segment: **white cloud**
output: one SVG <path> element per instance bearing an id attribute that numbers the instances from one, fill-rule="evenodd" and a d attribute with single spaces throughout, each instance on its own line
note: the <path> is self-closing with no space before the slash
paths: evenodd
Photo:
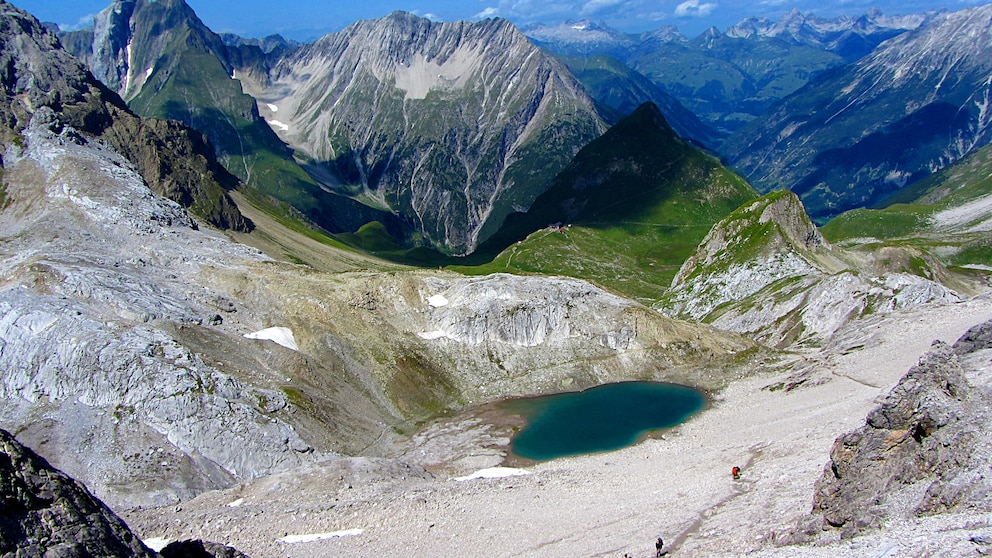
<path id="1" fill-rule="evenodd" d="M 614 7 L 622 4 L 625 0 L 588 0 L 579 11 L 583 15 L 591 15 L 605 9 Z"/>
<path id="2" fill-rule="evenodd" d="M 675 10 L 675 15 L 678 17 L 705 17 L 709 15 L 717 8 L 717 4 L 713 3 L 702 3 L 698 0 L 686 0 L 677 6 Z"/>
<path id="3" fill-rule="evenodd" d="M 510 19 L 524 23 L 539 21 L 562 20 L 574 17 L 579 8 L 573 0 L 562 1 L 536 0 L 499 0 L 499 14 Z"/>
<path id="4" fill-rule="evenodd" d="M 435 22 L 443 20 L 437 14 L 430 12 L 423 13 L 419 10 L 411 10 L 410 13 L 419 17 L 422 17 Z"/>
<path id="5" fill-rule="evenodd" d="M 494 7 L 488 7 L 483 10 L 475 15 L 474 18 L 479 19 L 483 19 L 488 18 L 495 17 L 499 14 L 499 10 Z"/>
<path id="6" fill-rule="evenodd" d="M 94 24 L 94 19 L 97 14 L 88 14 L 81 17 L 75 24 L 59 23 L 59 29 L 62 31 L 74 31 L 84 29 L 90 27 Z"/>

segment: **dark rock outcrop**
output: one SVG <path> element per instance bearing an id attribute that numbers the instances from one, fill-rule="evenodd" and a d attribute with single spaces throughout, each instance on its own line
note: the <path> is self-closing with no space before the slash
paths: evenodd
<path id="1" fill-rule="evenodd" d="M 211 147 L 203 135 L 179 123 L 140 118 L 131 112 L 120 98 L 98 81 L 61 47 L 58 38 L 30 15 L 0 0 L 0 138 L 4 145 L 16 144 L 33 115 L 46 106 L 57 115 L 57 126 L 69 127 L 106 142 L 132 162 L 153 191 L 190 209 L 193 213 L 220 228 L 247 231 L 252 223 L 243 217 L 226 192 L 238 184 L 238 180 L 218 163 Z"/>
<path id="2" fill-rule="evenodd" d="M 83 485 L 52 467 L 42 458 L 21 444 L 7 431 L 0 429 L 0 556 L 39 557 L 135 556 L 152 558 L 156 555 L 131 532 L 125 523 L 100 501 L 91 495 Z"/>
<path id="3" fill-rule="evenodd" d="M 840 528 L 845 539 L 882 524 L 886 520 L 963 509 L 992 511 L 992 481 L 987 474 L 992 448 L 992 438 L 988 418 L 992 402 L 986 367 L 992 342 L 992 325 L 991 321 L 972 328 L 952 348 L 939 342 L 906 374 L 878 407 L 870 413 L 864 426 L 837 439 L 831 452 L 831 459 L 816 486 L 812 515 L 806 526 L 805 535 L 813 535 L 818 528 Z"/>
<path id="4" fill-rule="evenodd" d="M 159 555 L 147 547 L 112 510 L 88 491 L 84 485 L 54 468 L 44 459 L 20 443 L 6 430 L 0 429 L 0 557 L 80 558 L 101 556 L 162 558 L 249 558 L 232 547 L 218 543 L 196 540 L 177 541 L 167 545 Z"/>
<path id="5" fill-rule="evenodd" d="M 249 558 L 245 554 L 232 547 L 218 543 L 208 542 L 197 540 L 186 540 L 171 543 L 161 550 L 160 555 L 164 558 Z"/>

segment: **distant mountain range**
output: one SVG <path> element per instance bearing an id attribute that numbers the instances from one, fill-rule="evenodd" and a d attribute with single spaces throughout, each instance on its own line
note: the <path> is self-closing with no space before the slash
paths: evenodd
<path id="1" fill-rule="evenodd" d="M 221 162 L 244 182 L 253 200 L 271 212 L 295 216 L 358 245 L 386 240 L 391 252 L 426 248 L 442 255 L 469 255 L 500 231 L 507 216 L 526 212 L 581 150 L 644 102 L 654 103 L 677 134 L 718 154 L 760 190 L 794 189 L 819 223 L 849 208 L 872 204 L 987 142 L 983 81 L 987 77 L 980 9 L 955 13 L 936 12 L 894 17 L 873 10 L 860 17 L 820 18 L 793 10 L 777 22 L 751 17 L 722 32 L 712 29 L 690 40 L 670 26 L 634 36 L 586 20 L 519 30 L 505 20 L 438 24 L 400 11 L 378 20 L 364 21 L 305 46 L 274 36 L 256 40 L 212 33 L 182 0 L 117 0 L 97 17 L 93 29 L 61 34 L 64 44 L 139 114 L 180 120 L 206 134 Z M 928 46 L 947 37 L 966 37 L 972 24 L 979 40 L 951 40 L 939 50 Z"/>
<path id="2" fill-rule="evenodd" d="M 523 28 L 524 32 L 542 47 L 561 55 L 585 57 L 604 55 L 616 58 L 647 77 L 674 97 L 710 126 L 724 134 L 731 133 L 758 116 L 773 103 L 797 90 L 820 72 L 843 65 L 865 55 L 885 40 L 928 23 L 939 16 L 940 12 L 890 17 L 875 9 L 860 17 L 822 18 L 792 10 L 777 22 L 761 18 L 748 18 L 723 32 L 713 28 L 690 40 L 671 25 L 647 33 L 627 34 L 588 20 L 566 22 L 555 26 L 534 25 Z"/>
<path id="3" fill-rule="evenodd" d="M 819 77 L 723 143 L 721 150 L 729 162 L 761 191 L 788 188 L 801 196 L 809 212 L 821 222 L 847 209 L 870 206 L 992 141 L 992 56 L 992 5 L 942 15 L 928 25 L 889 40 L 860 60 Z"/>

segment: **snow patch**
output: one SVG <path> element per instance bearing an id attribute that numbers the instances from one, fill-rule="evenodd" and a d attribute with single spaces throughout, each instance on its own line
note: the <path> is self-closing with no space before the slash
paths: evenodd
<path id="1" fill-rule="evenodd" d="M 145 74 L 145 79 L 149 78 L 153 72 L 153 68 L 151 67 L 150 67 L 146 69 Z"/>
<path id="2" fill-rule="evenodd" d="M 292 332 L 288 327 L 271 327 L 252 333 L 244 334 L 244 337 L 250 339 L 269 340 L 292 350 L 300 351 Z"/>
<path id="3" fill-rule="evenodd" d="M 143 539 L 142 542 L 147 547 L 156 552 L 159 552 L 167 546 L 171 541 L 171 540 L 164 537 L 155 537 L 147 539 Z"/>
<path id="4" fill-rule="evenodd" d="M 278 539 L 277 542 L 289 544 L 304 543 L 312 542 L 334 538 L 357 536 L 361 535 L 365 530 L 358 528 L 339 531 L 313 534 L 295 535 L 288 535 Z"/>
<path id="5" fill-rule="evenodd" d="M 896 185 L 899 188 L 904 188 L 911 176 L 911 173 L 897 169 L 895 169 L 888 172 L 884 180 L 888 183 Z"/>
<path id="6" fill-rule="evenodd" d="M 239 507 L 243 504 L 244 500 L 243 498 L 239 498 L 227 504 L 226 503 L 226 507 Z"/>
<path id="7" fill-rule="evenodd" d="M 947 209 L 936 213 L 931 216 L 931 221 L 937 228 L 944 229 L 955 227 L 959 227 L 981 219 L 984 220 L 992 211 L 992 195 L 986 195 L 959 206 Z"/>
<path id="8" fill-rule="evenodd" d="M 441 294 L 437 294 L 432 296 L 428 298 L 428 304 L 432 307 L 436 308 L 445 306 L 449 304 L 449 300 Z"/>
<path id="9" fill-rule="evenodd" d="M 430 90 L 439 89 L 459 89 L 465 86 L 467 79 L 476 72 L 483 54 L 480 47 L 472 48 L 463 47 L 458 49 L 444 60 L 443 64 L 439 64 L 433 59 L 426 59 L 423 54 L 416 54 L 411 61 L 398 64 L 395 70 L 395 86 L 405 92 L 405 99 L 424 99 Z"/>
<path id="10" fill-rule="evenodd" d="M 274 120 L 268 120 L 266 121 L 270 126 L 279 128 L 283 131 L 289 131 L 289 126 L 281 122 L 273 119 Z"/>
<path id="11" fill-rule="evenodd" d="M 274 113 L 279 111 L 278 106 L 275 105 L 270 103 L 266 103 L 266 105 L 270 111 Z"/>
<path id="12" fill-rule="evenodd" d="M 524 469 L 505 467 L 493 467 L 477 471 L 467 476 L 459 477 L 452 479 L 460 482 L 483 478 L 486 479 L 511 477 L 518 476 L 525 476 L 533 473 Z"/>
<path id="13" fill-rule="evenodd" d="M 447 334 L 443 331 L 437 330 L 439 331 L 426 332 L 422 332 L 418 334 L 422 339 L 429 340 L 434 340 L 446 337 Z"/>

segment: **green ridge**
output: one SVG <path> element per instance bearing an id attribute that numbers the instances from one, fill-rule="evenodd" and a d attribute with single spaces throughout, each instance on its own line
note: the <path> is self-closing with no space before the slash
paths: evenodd
<path id="1" fill-rule="evenodd" d="M 478 254 L 496 258 L 484 265 L 455 267 L 461 272 L 478 274 L 496 272 L 558 274 L 586 279 L 603 287 L 642 300 L 656 300 L 667 289 L 682 263 L 695 249 L 714 223 L 757 194 L 740 178 L 711 157 L 681 140 L 671 129 L 654 104 L 645 104 L 582 150 L 527 213 L 512 214 L 493 238 L 481 246 Z M 562 227 L 548 227 L 561 222 Z"/>

